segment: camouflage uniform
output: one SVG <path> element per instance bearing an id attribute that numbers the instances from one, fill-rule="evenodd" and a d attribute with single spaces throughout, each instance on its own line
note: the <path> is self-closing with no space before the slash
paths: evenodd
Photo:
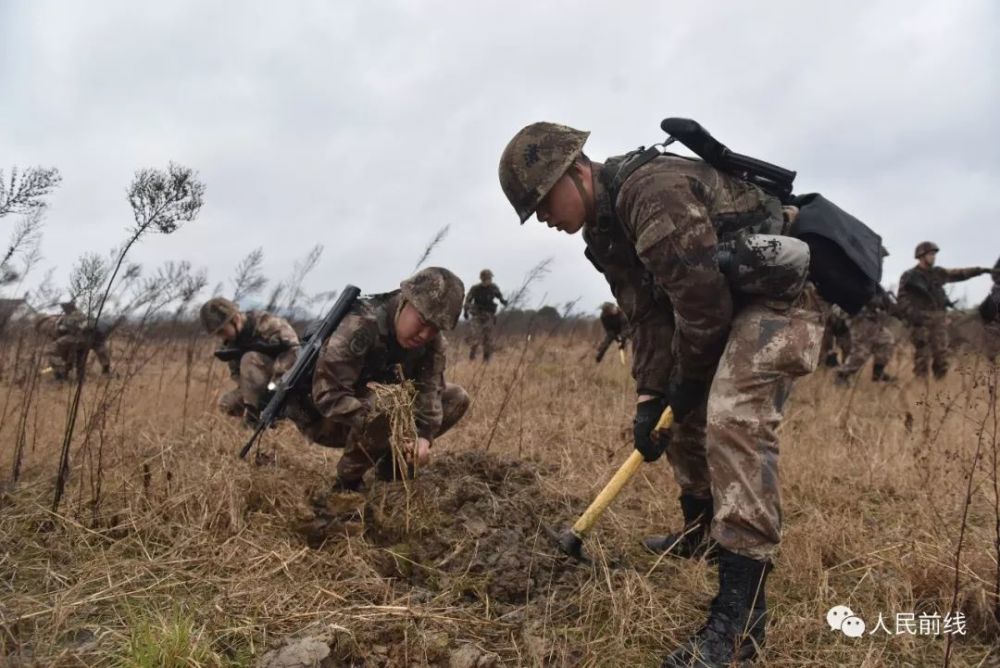
<path id="1" fill-rule="evenodd" d="M 789 302 L 741 296 L 736 306 L 716 260 L 719 240 L 746 228 L 779 232 L 785 227 L 779 201 L 744 181 L 724 175 L 704 163 L 665 155 L 639 168 L 621 186 L 614 211 L 597 163 L 593 182 L 597 209 L 596 219 L 583 227 L 589 255 L 604 273 L 635 332 L 633 369 L 638 393 L 666 395 L 671 372 L 680 378 L 711 381 L 707 403 L 676 426 L 667 453 L 683 495 L 714 499 L 713 539 L 729 551 L 757 560 L 769 560 L 779 544 L 781 527 L 777 427 L 794 379 L 815 369 L 823 332 L 823 319 L 818 298 L 810 286 Z"/>
<path id="2" fill-rule="evenodd" d="M 910 326 L 911 340 L 915 348 L 914 371 L 917 376 L 926 376 L 930 366 L 936 377 L 940 378 L 946 375 L 949 367 L 948 354 L 948 339 L 946 310 L 951 303 L 943 287 L 945 283 L 965 281 L 989 271 L 977 267 L 957 269 L 950 269 L 934 266 L 926 268 L 919 265 L 903 273 L 901 277 L 898 291 L 900 308 Z"/>
<path id="3" fill-rule="evenodd" d="M 496 300 L 499 300 L 505 307 L 507 303 L 497 285 L 490 280 L 485 280 L 470 288 L 464 303 L 465 316 L 471 319 L 471 331 L 467 341 L 470 346 L 469 359 L 475 359 L 476 353 L 481 344 L 484 360 L 489 360 L 494 352 L 493 331 L 495 326 L 497 309 Z"/>
<path id="4" fill-rule="evenodd" d="M 628 323 L 622 311 L 613 304 L 607 302 L 601 306 L 600 321 L 605 333 L 604 338 L 597 348 L 596 362 L 600 363 L 612 342 L 617 342 L 620 349 L 624 350 L 627 338 L 626 332 Z"/>
<path id="5" fill-rule="evenodd" d="M 256 416 L 268 394 L 268 383 L 281 377 L 295 362 L 299 343 L 298 336 L 294 329 L 284 318 L 262 311 L 248 311 L 243 313 L 244 323 L 236 338 L 221 345 L 221 349 L 233 347 L 245 349 L 256 342 L 272 345 L 283 344 L 288 348 L 277 356 L 250 350 L 242 354 L 239 359 L 227 362 L 231 377 L 236 383 L 236 387 L 222 395 L 218 402 L 220 410 L 226 414 L 238 417 L 246 415 L 250 417 Z"/>
<path id="6" fill-rule="evenodd" d="M 838 374 L 841 378 L 846 379 L 858 372 L 871 357 L 873 357 L 873 380 L 889 379 L 883 372 L 891 358 L 895 343 L 893 335 L 888 326 L 889 317 L 887 298 L 883 295 L 878 295 L 850 319 L 849 326 L 851 341 L 850 351 L 844 362 L 838 370 Z"/>
<path id="7" fill-rule="evenodd" d="M 581 155 L 588 133 L 551 123 L 535 123 L 521 130 L 506 146 L 500 164 L 501 187 L 523 223 L 536 211 L 540 219 L 572 233 L 581 222 L 589 260 L 604 274 L 635 333 L 633 371 L 641 401 L 637 403 L 633 429 L 636 448 L 648 462 L 659 455 L 652 426 L 668 401 L 678 419 L 666 452 L 682 490 L 681 505 L 686 524 L 704 537 L 707 516 L 712 518 L 711 532 L 717 546 L 719 587 L 705 626 L 668 656 L 663 665 L 722 665 L 753 657 L 764 640 L 767 608 L 763 592 L 782 530 L 776 431 L 794 379 L 815 369 L 823 331 L 823 315 L 814 287 L 807 282 L 809 252 L 804 242 L 786 236 L 795 210 L 783 211 L 780 202 L 749 183 L 724 174 L 699 161 L 658 154 L 656 147 L 597 165 Z M 574 186 L 586 215 L 566 194 Z M 683 556 L 696 556 L 697 547 L 689 545 Z M 651 543 L 662 544 L 664 536 L 644 541 L 652 550 Z M 547 202 L 557 187 L 561 194 Z"/>
<path id="8" fill-rule="evenodd" d="M 300 398 L 287 414 L 312 442 L 329 447 L 344 447 L 344 452 L 337 466 L 338 478 L 351 488 L 361 480 L 365 472 L 378 463 L 380 478 L 391 478 L 393 470 L 391 457 L 390 426 L 386 416 L 374 414 L 369 383 L 398 383 L 403 379 L 413 380 L 417 393 L 414 408 L 418 436 L 432 441 L 446 432 L 458 422 L 467 410 L 470 400 L 463 387 L 444 381 L 446 341 L 440 333 L 426 345 L 413 349 L 403 349 L 397 341 L 394 328 L 395 318 L 404 301 L 399 290 L 359 300 L 323 347 L 314 373 L 311 398 Z"/>
<path id="9" fill-rule="evenodd" d="M 1000 281 L 996 280 L 990 293 L 980 306 L 979 311 L 985 325 L 985 350 L 989 360 L 996 361 L 1000 352 Z M 994 272 L 1000 270 L 1000 266 L 994 268 Z"/>
<path id="10" fill-rule="evenodd" d="M 88 348 L 94 352 L 99 361 L 103 373 L 110 374 L 110 355 L 107 344 L 107 332 L 88 325 L 88 320 L 85 314 L 71 305 L 64 305 L 65 314 L 54 318 L 53 341 L 49 348 L 48 356 L 50 365 L 56 378 L 61 379 L 67 378 L 71 370 L 76 369 L 77 374 L 84 373 L 83 363 Z"/>
<path id="11" fill-rule="evenodd" d="M 835 305 L 827 305 L 826 312 L 825 327 L 820 356 L 828 367 L 836 367 L 838 363 L 838 348 L 840 352 L 840 359 L 846 360 L 851 352 L 851 333 L 848 321 L 849 317 L 842 309 Z"/>

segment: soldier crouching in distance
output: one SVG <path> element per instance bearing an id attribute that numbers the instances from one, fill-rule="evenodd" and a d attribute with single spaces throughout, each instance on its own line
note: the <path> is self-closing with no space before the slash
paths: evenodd
<path id="1" fill-rule="evenodd" d="M 377 412 L 369 383 L 395 384 L 411 380 L 417 392 L 414 407 L 417 438 L 403 447 L 412 465 L 429 463 L 432 444 L 463 417 L 471 401 L 462 386 L 445 382 L 446 341 L 441 332 L 454 329 L 462 310 L 464 294 L 463 282 L 447 268 L 429 267 L 404 280 L 398 290 L 359 299 L 325 344 L 316 363 L 310 395 L 293 397 L 285 413 L 308 439 L 322 446 L 345 448 L 337 467 L 337 478 L 332 491 L 361 491 L 365 472 L 374 467 L 379 480 L 392 480 L 400 474 L 392 457 L 390 416 Z"/>
<path id="2" fill-rule="evenodd" d="M 200 317 L 204 330 L 221 341 L 215 356 L 226 362 L 237 386 L 221 396 L 218 402 L 219 409 L 227 415 L 243 418 L 249 426 L 255 425 L 260 412 L 269 394 L 268 386 L 273 380 L 277 380 L 294 364 L 299 344 L 298 336 L 292 326 L 283 318 L 264 311 L 241 311 L 236 303 L 221 297 L 214 297 L 201 307 Z"/>

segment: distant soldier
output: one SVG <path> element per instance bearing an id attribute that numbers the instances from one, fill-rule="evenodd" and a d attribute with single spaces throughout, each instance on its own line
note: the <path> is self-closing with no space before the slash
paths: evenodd
<path id="1" fill-rule="evenodd" d="M 993 286 L 989 294 L 979 307 L 979 312 L 984 324 L 986 336 L 985 345 L 987 356 L 995 362 L 1000 352 L 1000 259 L 993 268 Z"/>
<path id="2" fill-rule="evenodd" d="M 474 361 L 478 347 L 482 346 L 484 361 L 488 361 L 491 357 L 494 350 L 493 343 L 493 330 L 495 325 L 497 308 L 496 299 L 507 307 L 507 303 L 497 285 L 493 283 L 493 275 L 490 269 L 485 269 L 480 272 L 480 283 L 471 287 L 464 301 L 464 316 L 467 321 L 471 317 L 471 331 L 468 341 L 470 345 L 470 352 L 469 359 Z"/>
<path id="3" fill-rule="evenodd" d="M 396 384 L 406 380 L 413 381 L 417 393 L 414 405 L 417 439 L 406 446 L 412 462 L 427 463 L 433 443 L 463 417 L 471 401 L 463 387 L 445 382 L 446 340 L 440 332 L 454 329 L 463 306 L 464 284 L 448 269 L 433 267 L 424 269 L 402 282 L 399 290 L 360 299 L 324 345 L 314 371 L 311 397 L 297 397 L 286 413 L 309 439 L 323 446 L 345 448 L 337 467 L 335 490 L 361 490 L 364 474 L 374 466 L 378 479 L 391 480 L 398 476 L 391 452 L 389 416 L 376 412 L 368 383 Z"/>
<path id="4" fill-rule="evenodd" d="M 294 364 L 299 344 L 297 333 L 285 319 L 264 311 L 241 312 L 236 303 L 221 297 L 209 299 L 201 308 L 199 316 L 205 331 L 221 340 L 215 356 L 228 363 L 231 378 L 236 382 L 236 387 L 221 396 L 217 404 L 224 414 L 242 418 L 249 424 L 254 424 L 268 395 L 268 386 L 271 381 L 277 379 Z"/>
<path id="5" fill-rule="evenodd" d="M 600 321 L 606 335 L 598 347 L 595 362 L 600 363 L 612 342 L 617 342 L 620 350 L 624 350 L 627 338 L 626 333 L 628 322 L 620 308 L 612 302 L 604 302 L 601 307 Z"/>
<path id="6" fill-rule="evenodd" d="M 68 378 L 69 372 L 76 368 L 77 375 L 85 373 L 84 360 L 88 348 L 94 352 L 98 359 L 104 375 L 110 374 L 110 355 L 107 344 L 108 330 L 90 325 L 86 315 L 78 309 L 73 301 L 60 304 L 63 314 L 54 320 L 54 329 L 50 322 L 39 326 L 39 331 L 48 330 L 54 339 L 49 349 L 49 363 L 55 379 L 64 380 Z"/>
<path id="7" fill-rule="evenodd" d="M 888 293 L 880 292 L 856 314 L 850 318 L 849 325 L 851 340 L 850 352 L 837 372 L 837 384 L 847 384 L 848 380 L 861 369 L 870 357 L 874 357 L 872 373 L 872 380 L 887 382 L 893 379 L 884 371 L 891 358 L 895 344 L 895 339 L 889 327 L 890 310 L 892 306 Z"/>
<path id="8" fill-rule="evenodd" d="M 849 316 L 836 304 L 826 306 L 826 315 L 824 335 L 821 346 L 821 353 L 825 366 L 832 368 L 837 367 L 841 360 L 846 360 L 851 351 L 851 334 L 848 322 Z M 838 359 L 838 348 L 841 353 Z"/>
<path id="9" fill-rule="evenodd" d="M 957 269 L 947 269 L 935 266 L 936 256 L 939 250 L 936 244 L 924 241 L 915 248 L 915 257 L 918 261 L 917 265 L 902 274 L 898 291 L 900 308 L 910 326 L 912 344 L 915 348 L 914 371 L 918 377 L 927 377 L 928 367 L 932 367 L 935 378 L 943 378 L 949 369 L 946 309 L 952 305 L 944 289 L 944 284 L 963 281 L 992 272 L 990 268 L 976 267 Z"/>

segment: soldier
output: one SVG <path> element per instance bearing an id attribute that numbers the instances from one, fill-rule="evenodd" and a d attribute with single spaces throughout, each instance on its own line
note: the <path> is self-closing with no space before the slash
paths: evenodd
<path id="1" fill-rule="evenodd" d="M 891 358 L 895 343 L 894 337 L 888 326 L 889 312 L 892 306 L 888 293 L 880 292 L 849 320 L 849 330 L 852 343 L 846 359 L 837 372 L 837 384 L 846 385 L 850 377 L 857 373 L 870 357 L 874 357 L 872 381 L 890 382 L 893 378 L 884 371 Z"/>
<path id="2" fill-rule="evenodd" d="M 506 307 L 508 303 L 504 298 L 498 286 L 492 282 L 493 275 L 490 269 L 485 269 L 480 272 L 480 283 L 471 287 L 465 299 L 464 306 L 464 317 L 467 321 L 472 316 L 471 331 L 468 341 L 470 345 L 469 359 L 474 361 L 478 347 L 482 345 L 484 361 L 489 361 L 494 350 L 493 345 L 493 331 L 496 321 L 497 299 Z"/>
<path id="3" fill-rule="evenodd" d="M 990 293 L 980 305 L 979 312 L 985 327 L 985 350 L 988 357 L 991 361 L 996 361 L 1000 350 L 1000 259 L 993 268 L 993 286 Z"/>
<path id="4" fill-rule="evenodd" d="M 279 378 L 294 364 L 299 344 L 298 334 L 285 319 L 264 311 L 241 311 L 235 302 L 216 296 L 202 305 L 200 312 L 201 322 L 206 332 L 218 338 L 221 345 L 215 355 L 228 363 L 231 378 L 236 382 L 236 387 L 222 395 L 218 402 L 219 410 L 228 415 L 243 418 L 248 425 L 254 425 L 269 393 L 268 386 L 271 381 Z"/>
<path id="5" fill-rule="evenodd" d="M 620 350 L 624 350 L 627 338 L 626 331 L 628 324 L 626 319 L 620 308 L 616 304 L 609 302 L 604 302 L 601 307 L 600 321 L 605 332 L 605 337 L 597 348 L 596 360 L 599 364 L 613 341 L 617 342 Z"/>
<path id="6" fill-rule="evenodd" d="M 914 371 L 917 377 L 926 377 L 930 365 L 936 378 L 940 379 L 946 376 L 949 367 L 946 310 L 951 303 L 943 287 L 945 283 L 964 281 L 991 272 L 989 268 L 975 267 L 959 269 L 947 269 L 935 266 L 936 256 L 940 248 L 932 242 L 924 241 L 915 248 L 915 257 L 918 261 L 917 265 L 902 274 L 898 291 L 900 308 L 910 326 L 911 340 L 915 348 Z"/>
<path id="7" fill-rule="evenodd" d="M 54 339 L 49 350 L 49 362 L 56 380 L 66 380 L 70 371 L 75 368 L 78 375 L 85 373 L 84 362 L 85 354 L 88 348 L 94 352 L 98 359 L 104 375 L 110 374 L 110 356 L 107 344 L 107 330 L 89 326 L 87 316 L 77 308 L 73 301 L 60 304 L 63 314 L 55 320 L 54 331 Z"/>
<path id="8" fill-rule="evenodd" d="M 823 340 L 821 346 L 821 357 L 824 361 L 825 366 L 832 368 L 838 367 L 839 359 L 847 360 L 851 351 L 851 334 L 848 322 L 849 317 L 838 305 L 829 305 L 826 311 L 826 323 Z M 838 358 L 838 347 L 840 351 L 840 358 Z"/>
<path id="9" fill-rule="evenodd" d="M 412 462 L 427 463 L 433 442 L 456 424 L 468 409 L 470 398 L 461 386 L 445 382 L 446 340 L 440 332 L 453 329 L 462 310 L 464 287 L 460 279 L 446 268 L 430 267 L 401 282 L 400 289 L 359 300 L 324 345 L 314 372 L 311 397 L 298 397 L 287 413 L 303 434 L 319 445 L 345 448 L 338 466 L 334 491 L 362 489 L 364 475 L 373 465 L 380 480 L 393 480 L 398 473 L 392 459 L 389 417 L 375 412 L 368 382 L 392 384 L 411 379 L 417 392 L 415 403 L 416 441 L 405 446 Z"/>
<path id="10" fill-rule="evenodd" d="M 710 520 L 712 538 L 718 543 L 719 593 L 712 602 L 707 624 L 666 659 L 665 666 L 687 666 L 697 655 L 705 666 L 721 666 L 754 656 L 763 639 L 766 619 L 765 582 L 782 533 L 776 431 L 794 378 L 815 370 L 823 329 L 822 315 L 803 262 L 772 265 L 764 282 L 773 286 L 762 296 L 741 295 L 736 308 L 727 276 L 720 271 L 718 242 L 747 231 L 784 233 L 793 211 L 783 211 L 779 201 L 747 182 L 722 173 L 700 161 L 665 154 L 631 170 L 628 162 L 635 154 L 596 164 L 581 152 L 589 133 L 550 123 L 535 123 L 519 131 L 504 150 L 499 169 L 501 186 L 523 223 L 535 213 L 539 221 L 570 235 L 582 231 L 588 258 L 604 275 L 632 327 L 637 401 L 634 430 L 635 447 L 651 462 L 666 450 L 681 491 L 681 507 L 687 526 L 684 534 L 646 539 L 647 548 L 692 557 L 705 552 Z M 654 440 L 651 430 L 668 404 L 677 420 L 668 442 Z M 774 242 L 803 250 L 803 243 L 783 236 Z"/>

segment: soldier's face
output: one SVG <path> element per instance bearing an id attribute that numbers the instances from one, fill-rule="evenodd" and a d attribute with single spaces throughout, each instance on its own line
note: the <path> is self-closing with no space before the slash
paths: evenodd
<path id="1" fill-rule="evenodd" d="M 223 343 L 234 340 L 238 336 L 243 323 L 243 317 L 241 313 L 236 313 L 230 321 L 226 323 L 217 335 Z"/>
<path id="2" fill-rule="evenodd" d="M 920 261 L 921 264 L 927 267 L 931 267 L 935 265 L 936 259 L 937 251 L 931 251 L 921 256 Z"/>
<path id="3" fill-rule="evenodd" d="M 397 316 L 395 323 L 395 330 L 397 341 L 403 349 L 411 349 L 420 347 L 431 341 L 438 333 L 438 329 L 433 325 L 425 321 L 417 309 L 411 303 L 406 303 Z"/>
<path id="4" fill-rule="evenodd" d="M 582 195 L 569 175 L 563 175 L 539 204 L 536 210 L 536 218 L 549 227 L 571 235 L 580 231 L 584 224 L 586 219 L 587 208 Z"/>
<path id="5" fill-rule="evenodd" d="M 218 331 L 217 335 L 224 343 L 235 339 L 238 333 L 236 321 L 231 319 L 222 329 Z"/>

